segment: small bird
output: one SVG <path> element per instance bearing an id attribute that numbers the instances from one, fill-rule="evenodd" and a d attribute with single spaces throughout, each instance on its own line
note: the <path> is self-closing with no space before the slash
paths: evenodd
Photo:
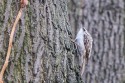
<path id="1" fill-rule="evenodd" d="M 77 34 L 75 40 L 75 42 L 77 46 L 78 54 L 80 55 L 79 60 L 80 66 L 81 70 L 80 68 L 81 73 L 81 77 L 82 76 L 84 72 L 85 66 L 87 64 L 90 57 L 92 48 L 92 44 L 93 40 L 91 35 L 90 34 L 82 25 L 81 23 L 79 27 L 80 27 L 80 29 Z"/>

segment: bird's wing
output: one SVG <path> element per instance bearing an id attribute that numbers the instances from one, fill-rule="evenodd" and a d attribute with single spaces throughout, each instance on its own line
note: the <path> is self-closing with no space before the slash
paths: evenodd
<path id="1" fill-rule="evenodd" d="M 91 55 L 92 45 L 93 40 L 92 37 L 88 31 L 86 29 L 84 36 L 84 44 L 86 51 L 85 57 L 88 63 L 88 59 L 89 59 Z"/>
<path id="2" fill-rule="evenodd" d="M 83 75 L 85 68 L 86 63 L 87 64 L 91 54 L 92 46 L 92 42 L 93 40 L 89 32 L 85 29 L 84 32 L 84 37 L 83 42 L 84 40 L 85 53 L 83 56 L 83 60 L 81 72 L 81 77 Z"/>

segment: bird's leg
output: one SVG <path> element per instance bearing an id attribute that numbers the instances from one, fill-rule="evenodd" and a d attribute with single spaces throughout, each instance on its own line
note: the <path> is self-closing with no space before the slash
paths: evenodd
<path id="1" fill-rule="evenodd" d="M 78 46 L 78 45 L 75 41 L 74 39 L 70 39 L 72 43 L 73 42 L 75 44 L 76 50 Z"/>
<path id="2" fill-rule="evenodd" d="M 75 43 L 75 40 L 73 39 L 69 39 L 74 43 Z"/>

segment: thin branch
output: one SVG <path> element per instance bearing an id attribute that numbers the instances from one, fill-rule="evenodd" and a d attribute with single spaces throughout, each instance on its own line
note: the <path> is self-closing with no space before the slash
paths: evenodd
<path id="1" fill-rule="evenodd" d="M 18 22 L 21 17 L 22 13 L 22 9 L 28 4 L 28 1 L 26 0 L 21 0 L 21 6 L 15 21 L 13 26 L 12 29 L 9 40 L 9 44 L 7 54 L 6 59 L 3 66 L 1 71 L 0 74 L 0 83 L 3 83 L 3 80 L 2 79 L 5 71 L 8 65 L 10 55 L 12 47 L 13 38 L 16 27 L 16 26 Z"/>
<path id="2" fill-rule="evenodd" d="M 6 58 L 5 62 L 0 73 L 0 81 L 3 77 L 3 75 L 8 65 L 8 63 L 11 51 L 12 47 L 13 36 L 16 28 L 16 26 L 21 16 L 22 12 L 22 8 L 20 8 L 20 9 L 17 16 L 13 26 L 12 29 L 10 36 L 9 43 L 9 45 Z"/>

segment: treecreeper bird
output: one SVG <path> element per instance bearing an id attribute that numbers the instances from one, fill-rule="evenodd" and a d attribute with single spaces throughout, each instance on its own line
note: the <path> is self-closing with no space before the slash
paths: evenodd
<path id="1" fill-rule="evenodd" d="M 77 46 L 78 55 L 81 55 L 79 57 L 80 71 L 82 72 L 80 72 L 82 77 L 82 75 L 83 75 L 86 64 L 87 64 L 90 57 L 92 48 L 92 44 L 93 40 L 91 34 L 81 25 L 83 24 L 79 24 L 80 29 L 79 30 L 76 36 L 75 41 L 75 42 Z"/>

